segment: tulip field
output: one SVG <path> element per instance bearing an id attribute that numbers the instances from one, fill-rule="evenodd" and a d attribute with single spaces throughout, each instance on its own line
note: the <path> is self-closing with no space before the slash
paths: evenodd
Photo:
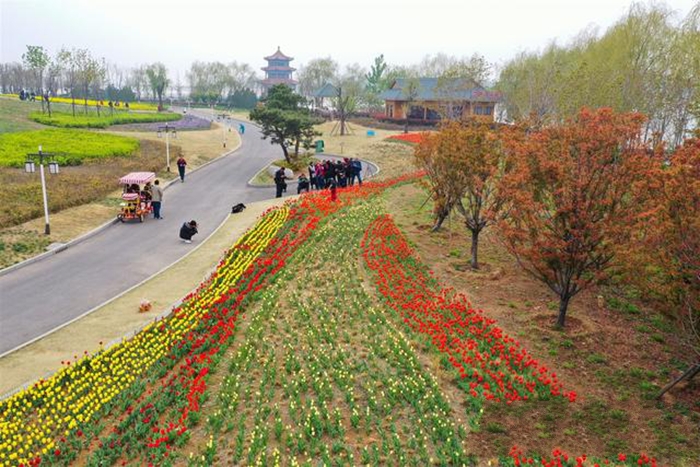
<path id="1" fill-rule="evenodd" d="M 59 465 L 209 466 L 214 465 L 307 466 L 326 465 L 482 465 L 488 462 L 469 453 L 469 433 L 478 429 L 485 404 L 517 404 L 527 399 L 561 398 L 567 404 L 578 404 L 578 395 L 488 316 L 488 311 L 473 309 L 466 297 L 436 280 L 415 254 L 390 216 L 384 212 L 381 193 L 399 184 L 414 182 L 419 173 L 339 190 L 339 199 L 333 203 L 325 193 L 312 192 L 267 213 L 227 251 L 210 277 L 165 317 L 118 344 L 66 360 L 58 373 L 0 402 L 0 466 Z M 656 460 L 644 454 L 618 456 L 611 460 L 569 456 L 554 446 L 546 453 L 524 453 L 515 445 L 509 455 L 491 460 L 500 465 L 656 465 Z M 443 376 L 435 376 L 436 364 Z"/>

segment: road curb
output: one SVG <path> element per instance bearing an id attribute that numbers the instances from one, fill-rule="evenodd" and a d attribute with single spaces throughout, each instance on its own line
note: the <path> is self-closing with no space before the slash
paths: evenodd
<path id="1" fill-rule="evenodd" d="M 118 222 L 117 217 L 80 236 L 58 247 L 22 261 L 6 268 L 0 270 L 0 277 L 40 261 L 64 251 L 70 247 L 79 244 L 100 233 Z M 231 155 L 239 149 L 242 145 L 242 138 L 240 138 L 238 145 L 234 148 L 190 171 L 191 174 L 209 165 L 225 158 Z M 180 179 L 177 177 L 165 184 L 163 188 L 165 190 Z M 1 353 L 0 358 L 5 355 Z"/>

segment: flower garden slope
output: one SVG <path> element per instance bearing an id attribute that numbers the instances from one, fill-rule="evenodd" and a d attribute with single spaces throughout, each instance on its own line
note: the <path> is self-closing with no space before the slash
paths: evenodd
<path id="1" fill-rule="evenodd" d="M 507 335 L 480 311 L 473 310 L 465 297 L 439 285 L 427 272 L 424 266 L 415 259 L 405 239 L 389 216 L 381 216 L 375 220 L 366 233 L 363 243 L 365 262 L 374 273 L 377 286 L 389 305 L 398 312 L 404 323 L 417 333 L 427 336 L 459 373 L 460 377 L 465 383 L 461 384 L 473 398 L 510 402 L 536 395 L 543 397 L 564 396 L 573 402 L 577 396 L 574 392 L 564 393 L 555 373 L 543 366 L 523 349 L 517 341 Z"/>
<path id="2" fill-rule="evenodd" d="M 0 462 L 7 465 L 28 464 L 52 451 L 60 437 L 66 436 L 80 425 L 90 420 L 114 397 L 129 386 L 137 377 L 154 363 L 165 356 L 171 347 L 196 325 L 201 316 L 250 266 L 269 243 L 289 214 L 287 207 L 267 213 L 256 226 L 242 237 L 221 262 L 211 278 L 185 299 L 182 306 L 177 308 L 169 318 L 146 327 L 132 339 L 100 352 L 93 356 L 85 356 L 69 363 L 51 378 L 13 396 L 0 404 Z"/>

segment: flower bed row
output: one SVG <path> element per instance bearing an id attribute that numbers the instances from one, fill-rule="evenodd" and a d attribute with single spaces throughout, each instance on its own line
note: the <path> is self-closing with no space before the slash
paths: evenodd
<path id="1" fill-rule="evenodd" d="M 424 133 L 402 133 L 404 134 L 393 135 L 388 137 L 387 139 L 390 140 L 413 144 L 419 144 L 423 141 Z"/>
<path id="2" fill-rule="evenodd" d="M 563 396 L 573 402 L 577 398 L 575 392 L 564 392 L 556 374 L 537 361 L 513 338 L 504 333 L 493 320 L 486 317 L 481 310 L 474 310 L 464 295 L 455 293 L 452 289 L 441 287 L 430 275 L 422 264 L 417 261 L 405 239 L 390 217 L 385 215 L 376 219 L 367 231 L 363 243 L 365 261 L 369 269 L 373 271 L 376 284 L 389 305 L 398 312 L 404 322 L 415 332 L 426 337 L 442 352 L 459 374 L 462 386 L 477 400 L 489 400 L 511 402 L 537 395 L 544 396 Z M 480 401 L 475 408 L 480 408 Z"/>
<path id="3" fill-rule="evenodd" d="M 376 286 L 388 304 L 414 333 L 427 339 L 455 371 L 456 382 L 465 391 L 472 416 L 469 424 L 476 426 L 486 400 L 510 403 L 532 397 L 563 397 L 574 403 L 577 397 L 576 392 L 564 390 L 556 375 L 532 356 L 514 339 L 497 327 L 495 321 L 486 317 L 481 310 L 473 309 L 465 296 L 440 285 L 414 255 L 412 250 L 390 216 L 384 215 L 377 218 L 368 228 L 362 242 L 364 262 L 372 272 Z M 508 466 L 541 465 L 546 467 L 624 465 L 657 466 L 656 459 L 645 454 L 633 455 L 619 454 L 616 459 L 597 458 L 584 455 L 573 457 L 558 449 L 553 450 L 551 456 L 526 454 L 514 445 L 507 457 L 499 459 L 498 465 Z"/>
<path id="4" fill-rule="evenodd" d="M 221 262 L 211 277 L 192 294 L 188 295 L 180 306 L 167 319 L 148 325 L 132 339 L 101 351 L 94 355 L 86 355 L 72 362 L 67 360 L 64 367 L 49 379 L 43 380 L 0 403 L 0 461 L 15 464 L 27 464 L 52 452 L 60 438 L 68 435 L 82 424 L 90 420 L 117 395 L 131 385 L 137 377 L 161 358 L 197 325 L 202 316 L 231 284 L 245 272 L 269 243 L 288 216 L 289 211 L 287 207 L 268 213 L 256 226 L 242 237 Z"/>
<path id="5" fill-rule="evenodd" d="M 129 102 L 129 110 L 150 111 L 154 111 L 158 110 L 157 104 L 138 102 Z M 73 104 L 73 99 L 69 97 L 50 97 L 50 103 Z M 106 107 L 105 100 L 99 101 L 92 99 L 87 99 L 87 105 L 93 107 L 99 104 Z M 81 98 L 76 98 L 75 101 L 76 106 L 81 106 L 85 105 L 85 100 Z M 2 94 L 0 96 L 12 98 L 19 100 L 19 94 Z M 36 96 L 37 102 L 42 100 L 42 96 Z M 119 108 L 124 108 L 122 103 Z"/>
<path id="6" fill-rule="evenodd" d="M 171 122 L 178 121 L 182 116 L 176 113 L 132 112 L 118 111 L 113 113 L 106 110 L 101 115 L 91 112 L 87 115 L 80 113 L 74 116 L 69 112 L 52 112 L 51 116 L 41 112 L 34 112 L 30 113 L 29 118 L 38 123 L 51 126 L 65 128 L 97 128 L 102 129 L 115 125 L 158 122 L 161 126 L 165 122 Z"/>

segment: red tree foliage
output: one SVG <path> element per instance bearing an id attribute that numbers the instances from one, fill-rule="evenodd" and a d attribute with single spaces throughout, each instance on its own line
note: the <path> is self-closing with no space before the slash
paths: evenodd
<path id="1" fill-rule="evenodd" d="M 665 164 L 660 160 L 647 186 L 643 187 L 647 191 L 645 199 L 646 211 L 634 227 L 636 234 L 636 242 L 630 250 L 635 252 L 630 258 L 628 276 L 646 292 L 663 301 L 666 314 L 677 320 L 685 342 L 700 356 L 700 139 L 689 139 L 671 155 Z"/>
<path id="2" fill-rule="evenodd" d="M 646 178 L 654 163 L 644 150 L 639 136 L 644 117 L 636 113 L 618 114 L 609 109 L 589 110 L 583 109 L 576 118 L 557 126 L 531 130 L 511 131 L 504 136 L 504 142 L 513 160 L 514 168 L 504 182 L 504 189 L 513 204 L 509 219 L 500 223 L 504 243 L 523 268 L 557 294 L 560 302 L 557 324 L 564 327 L 569 301 L 582 290 L 605 277 L 614 257 L 614 247 L 629 236 L 631 223 L 638 214 L 640 206 L 633 198 L 634 187 Z"/>
<path id="3" fill-rule="evenodd" d="M 449 121 L 441 125 L 440 131 L 432 134 L 424 134 L 422 141 L 415 151 L 416 164 L 427 171 L 428 183 L 434 203 L 434 210 L 436 221 L 433 230 L 437 230 L 448 215 L 455 208 L 462 214 L 465 227 L 471 232 L 471 268 L 478 269 L 478 253 L 479 235 L 481 231 L 493 224 L 506 214 L 503 206 L 507 203 L 499 188 L 501 180 L 507 171 L 508 164 L 502 149 L 497 130 L 493 129 L 491 122 L 479 120 Z"/>

